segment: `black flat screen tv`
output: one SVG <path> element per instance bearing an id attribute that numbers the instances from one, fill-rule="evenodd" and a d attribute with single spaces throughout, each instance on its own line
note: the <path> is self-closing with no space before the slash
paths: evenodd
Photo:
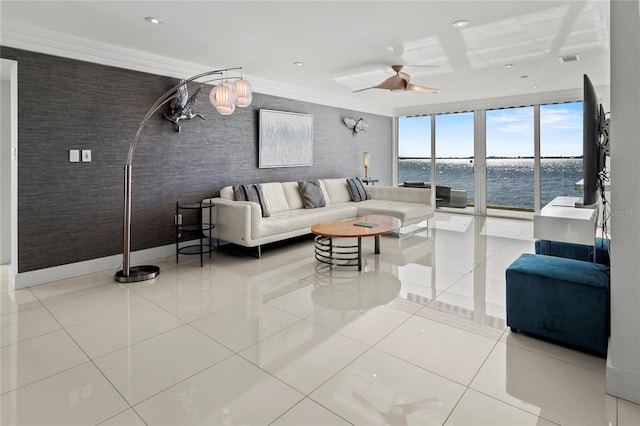
<path id="1" fill-rule="evenodd" d="M 605 151 L 601 141 L 601 131 L 600 127 L 602 108 L 598 101 L 595 90 L 588 76 L 585 73 L 584 77 L 583 118 L 583 200 L 582 205 L 586 207 L 594 205 L 598 202 L 598 198 L 601 182 L 601 173 L 605 166 Z"/>

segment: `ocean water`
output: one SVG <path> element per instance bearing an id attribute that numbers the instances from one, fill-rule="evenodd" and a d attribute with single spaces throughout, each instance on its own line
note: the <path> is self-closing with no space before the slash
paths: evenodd
<path id="1" fill-rule="evenodd" d="M 534 163 L 533 159 L 487 159 L 487 206 L 512 207 L 534 209 Z M 582 196 L 582 192 L 574 189 L 574 183 L 582 178 L 582 169 L 583 163 L 581 158 L 543 159 L 541 161 L 541 205 L 543 206 L 558 196 Z M 473 161 L 469 159 L 436 159 L 436 184 L 467 191 L 467 203 L 474 203 L 474 180 Z M 422 181 L 429 182 L 431 178 L 431 168 L 430 159 L 398 159 L 398 182 L 409 181 Z"/>

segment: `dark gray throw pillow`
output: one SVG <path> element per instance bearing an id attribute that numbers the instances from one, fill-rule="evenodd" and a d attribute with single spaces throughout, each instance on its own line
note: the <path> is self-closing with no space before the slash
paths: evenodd
<path id="1" fill-rule="evenodd" d="M 323 207 L 326 205 L 323 193 L 318 180 L 313 180 L 309 181 L 298 181 L 299 191 L 305 208 L 310 209 L 319 207 Z"/>
<path id="2" fill-rule="evenodd" d="M 367 200 L 368 198 L 363 182 L 357 177 L 352 178 L 346 178 L 347 188 L 349 193 L 352 201 L 357 202 Z"/>
<path id="3" fill-rule="evenodd" d="M 263 193 L 262 186 L 259 184 L 255 184 L 251 185 L 236 185 L 232 186 L 235 201 L 249 201 L 258 203 L 260 205 L 262 213 L 262 217 L 270 217 L 270 212 L 268 208 L 266 200 Z"/>

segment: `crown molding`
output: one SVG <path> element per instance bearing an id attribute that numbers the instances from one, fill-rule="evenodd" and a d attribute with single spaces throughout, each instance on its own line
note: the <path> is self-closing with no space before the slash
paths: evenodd
<path id="1" fill-rule="evenodd" d="M 25 50 L 126 69 L 181 79 L 190 77 L 212 69 L 225 68 L 188 62 L 101 42 L 49 31 L 27 26 L 5 25 L 0 31 L 0 45 Z M 245 74 L 245 78 L 250 81 L 255 92 L 269 95 L 345 109 L 393 117 L 393 109 L 359 101 L 349 97 L 330 95 L 323 92 L 294 86 Z"/>

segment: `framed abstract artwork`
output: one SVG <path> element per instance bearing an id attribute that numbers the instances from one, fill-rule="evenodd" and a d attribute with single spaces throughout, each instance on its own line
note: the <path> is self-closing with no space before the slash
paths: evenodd
<path id="1" fill-rule="evenodd" d="M 294 167 L 313 165 L 313 115 L 261 109 L 259 113 L 259 168 Z"/>

